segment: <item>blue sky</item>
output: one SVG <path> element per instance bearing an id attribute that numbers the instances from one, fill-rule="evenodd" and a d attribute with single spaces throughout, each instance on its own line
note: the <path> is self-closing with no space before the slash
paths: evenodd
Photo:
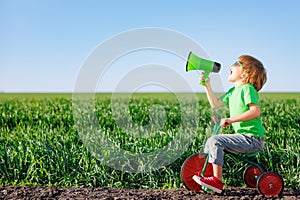
<path id="1" fill-rule="evenodd" d="M 300 56 L 300 41 L 299 37 L 300 27 L 300 1 L 294 0 L 281 1 L 277 0 L 229 1 L 162 1 L 154 0 L 150 1 L 118 0 L 104 1 L 45 0 L 0 0 L 0 92 L 72 92 L 79 72 L 82 65 L 92 51 L 100 44 L 113 36 L 128 30 L 147 27 L 156 27 L 176 31 L 191 38 L 203 47 L 211 59 L 222 62 L 222 69 L 219 75 L 223 82 L 226 90 L 233 85 L 227 82 L 230 64 L 240 55 L 247 54 L 255 56 L 263 62 L 268 74 L 268 80 L 262 91 L 267 92 L 300 92 L 300 65 L 298 60 Z M 106 74 L 105 80 L 113 79 L 116 69 Z M 197 82 L 197 76 L 191 76 L 190 81 L 192 85 Z M 159 59 L 172 59 L 172 57 L 161 54 Z M 107 84 L 102 91 L 114 90 Z M 130 56 L 123 61 L 130 65 Z M 203 87 L 198 89 L 203 92 Z"/>

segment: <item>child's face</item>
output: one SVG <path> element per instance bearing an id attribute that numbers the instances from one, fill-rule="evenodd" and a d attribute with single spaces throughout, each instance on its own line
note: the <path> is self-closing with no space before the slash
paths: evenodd
<path id="1" fill-rule="evenodd" d="M 241 83 L 243 79 L 242 74 L 243 70 L 242 72 L 242 63 L 238 60 L 233 64 L 231 65 L 230 69 L 230 73 L 228 79 L 231 82 L 236 82 L 241 81 Z"/>

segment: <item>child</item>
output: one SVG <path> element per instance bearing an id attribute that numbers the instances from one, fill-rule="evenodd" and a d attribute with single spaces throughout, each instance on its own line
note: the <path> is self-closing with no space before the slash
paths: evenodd
<path id="1" fill-rule="evenodd" d="M 222 119 L 221 118 L 220 125 L 224 128 L 231 124 L 234 128 L 235 134 L 221 134 L 210 137 L 207 141 L 205 147 L 205 152 L 209 153 L 209 162 L 212 163 L 213 169 L 213 177 L 200 177 L 195 175 L 193 178 L 197 183 L 216 192 L 221 193 L 224 185 L 222 182 L 222 171 L 224 152 L 236 153 L 252 153 L 261 151 L 264 146 L 264 130 L 260 118 L 260 109 L 258 99 L 258 92 L 266 82 L 266 72 L 261 62 L 252 56 L 246 55 L 241 55 L 238 59 L 230 68 L 230 74 L 228 78 L 229 81 L 235 83 L 235 86 L 228 90 L 224 95 L 219 98 L 215 96 L 210 85 L 210 80 L 209 78 L 205 80 L 205 88 L 208 100 L 213 109 L 225 105 L 229 106 L 230 116 L 231 117 Z M 203 73 L 200 77 L 200 81 L 203 81 Z"/>

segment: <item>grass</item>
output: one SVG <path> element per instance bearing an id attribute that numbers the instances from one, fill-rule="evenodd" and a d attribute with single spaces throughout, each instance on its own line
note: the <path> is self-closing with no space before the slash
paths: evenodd
<path id="1" fill-rule="evenodd" d="M 0 94 L 0 108 L 1 112 L 0 125 L 0 185 L 36 185 L 59 186 L 80 186 L 142 188 L 172 188 L 183 187 L 180 178 L 180 169 L 182 164 L 187 157 L 194 153 L 202 151 L 202 146 L 209 134 L 211 110 L 204 94 L 197 94 L 198 108 L 198 117 L 191 111 L 185 127 L 187 132 L 191 130 L 195 136 L 186 150 L 181 152 L 170 164 L 155 170 L 142 173 L 130 173 L 115 169 L 104 163 L 87 149 L 80 135 L 81 124 L 74 123 L 74 107 L 72 107 L 72 94 L 65 94 Z M 148 137 L 138 137 L 128 133 L 118 127 L 122 121 L 124 113 L 122 109 L 111 110 L 115 105 L 110 102 L 111 94 L 96 94 L 95 115 L 100 127 L 113 144 L 119 145 L 124 150 L 135 153 L 150 153 L 167 145 L 178 136 L 181 124 L 182 106 L 175 95 L 157 93 L 135 94 L 130 97 L 129 105 L 124 105 L 132 119 L 131 123 L 145 128 L 152 122 L 157 122 L 159 128 L 161 119 L 166 119 L 159 134 L 149 133 Z M 259 154 L 257 160 L 269 170 L 277 171 L 283 176 L 286 187 L 300 188 L 300 127 L 299 123 L 300 119 L 300 93 L 261 93 L 261 115 L 267 135 L 267 143 L 264 151 Z M 226 184 L 233 186 L 241 186 L 244 164 L 227 156 L 225 160 L 224 177 Z M 116 103 L 122 104 L 122 100 L 116 98 Z M 189 100 L 191 94 L 183 94 Z M 173 148 L 180 150 L 180 146 Z M 89 122 L 87 117 L 84 123 Z M 161 116 L 157 114 L 165 113 Z"/>
<path id="2" fill-rule="evenodd" d="M 72 98 L 73 94 L 71 93 L 0 93 L 0 99 L 15 98 L 20 98 L 22 99 L 27 98 Z M 262 99 L 300 99 L 300 92 L 263 92 L 259 94 Z M 151 98 L 169 98 L 173 96 L 169 93 L 134 93 L 133 95 L 134 97 Z M 96 96 L 100 98 L 110 98 L 112 94 L 110 93 L 96 93 Z M 206 94 L 204 93 L 196 93 L 196 94 L 198 98 L 206 100 Z M 195 94 L 183 93 L 177 93 L 179 94 L 183 94 L 189 96 L 193 95 Z M 129 94 L 123 93 L 123 95 L 127 95 Z M 119 94 L 122 95 L 122 93 Z"/>

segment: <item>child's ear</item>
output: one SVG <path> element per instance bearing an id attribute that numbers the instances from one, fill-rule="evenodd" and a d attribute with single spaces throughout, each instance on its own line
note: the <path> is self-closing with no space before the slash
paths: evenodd
<path id="1" fill-rule="evenodd" d="M 244 81 L 248 76 L 248 74 L 244 72 L 242 72 L 241 77 Z"/>

